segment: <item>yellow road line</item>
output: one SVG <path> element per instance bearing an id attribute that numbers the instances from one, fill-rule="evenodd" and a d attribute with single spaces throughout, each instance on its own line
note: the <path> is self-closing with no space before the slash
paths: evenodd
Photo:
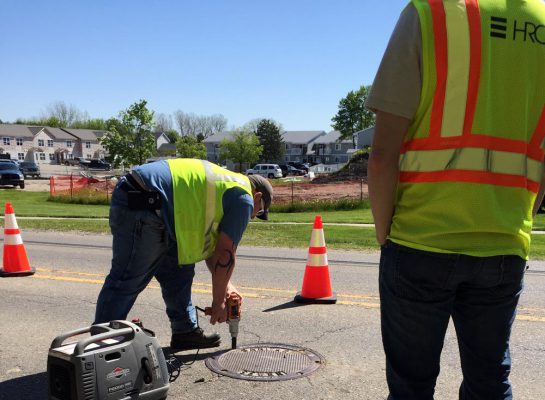
<path id="1" fill-rule="evenodd" d="M 32 275 L 31 278 L 36 279 L 97 284 L 103 285 L 105 279 L 97 279 L 83 278 L 71 276 L 62 276 L 50 275 L 39 273 L 47 271 L 50 272 L 54 271 L 50 269 L 36 268 L 38 274 Z M 356 306 L 364 308 L 377 309 L 380 307 L 380 303 L 374 302 L 339 300 L 336 302 L 341 305 Z M 239 286 L 240 289 L 252 290 L 260 292 L 282 292 L 292 295 L 296 292 L 283 289 L 267 288 L 253 288 Z M 515 317 L 519 321 L 539 322 L 545 322 L 545 317 L 520 314 Z M 193 293 L 206 294 L 212 294 L 211 285 L 204 283 L 194 283 L 195 286 L 206 287 L 206 289 L 197 287 L 192 288 Z M 53 272 L 63 273 L 70 275 L 104 277 L 104 274 L 96 274 L 79 272 L 65 271 L 55 271 Z M 243 296 L 247 298 L 269 299 L 273 297 L 257 293 L 247 292 L 242 292 Z M 336 294 L 342 298 L 367 299 L 378 300 L 377 296 L 349 295 Z M 545 311 L 544 309 L 536 308 L 526 308 L 522 307 L 518 310 L 526 312 L 532 311 L 541 312 Z M 161 289 L 158 285 L 152 283 L 147 287 L 153 289 Z"/>
<path id="2" fill-rule="evenodd" d="M 291 290 L 287 289 L 276 288 L 260 287 L 256 287 L 236 285 L 241 291 L 246 290 L 262 292 L 285 293 L 292 295 L 294 295 L 297 290 L 295 289 Z M 89 273 L 74 271 L 61 270 L 42 268 L 36 268 L 36 272 L 41 272 L 56 273 L 68 275 L 86 276 L 93 277 L 105 277 L 105 274 Z M 378 296 L 368 295 L 339 294 L 338 294 L 338 296 L 345 298 L 352 299 L 359 299 L 378 300 Z M 212 288 L 212 285 L 210 283 L 198 282 L 193 282 L 193 287 L 207 287 Z M 209 293 L 209 291 L 199 292 L 194 289 L 192 290 L 198 293 Z"/>

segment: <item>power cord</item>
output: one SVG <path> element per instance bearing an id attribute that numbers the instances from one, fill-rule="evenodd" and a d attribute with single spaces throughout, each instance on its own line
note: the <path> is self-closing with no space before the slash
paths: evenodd
<path id="1" fill-rule="evenodd" d="M 169 375 L 169 383 L 175 382 L 178 378 L 183 370 L 188 369 L 197 359 L 200 349 L 198 349 L 194 356 L 192 360 L 188 362 L 183 362 L 179 356 L 176 356 L 176 353 L 171 351 L 165 356 L 166 360 L 167 368 Z M 199 316 L 197 311 L 196 316 L 197 328 L 201 327 L 200 326 L 199 321 Z M 204 313 L 204 309 L 197 306 L 196 305 L 195 309 Z"/>

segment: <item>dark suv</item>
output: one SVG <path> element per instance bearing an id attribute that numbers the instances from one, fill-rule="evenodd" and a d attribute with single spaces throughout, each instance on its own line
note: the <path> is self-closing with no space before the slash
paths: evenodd
<path id="1" fill-rule="evenodd" d="M 304 174 L 308 173 L 309 169 L 309 164 L 305 163 L 291 161 L 286 163 L 297 169 L 302 170 L 306 173 Z"/>
<path id="2" fill-rule="evenodd" d="M 40 176 L 40 170 L 38 166 L 38 165 L 33 162 L 24 161 L 19 164 L 19 168 L 23 174 L 25 178 L 29 176 L 31 176 L 35 178 L 39 178 Z"/>
<path id="3" fill-rule="evenodd" d="M 89 169 L 107 170 L 111 170 L 111 164 L 99 159 L 91 159 L 87 164 L 86 162 L 85 167 Z"/>
<path id="4" fill-rule="evenodd" d="M 19 169 L 14 163 L 6 162 L 0 162 L 0 185 L 11 185 L 15 187 L 18 186 L 22 189 L 25 187 L 24 177 L 22 173 Z"/>

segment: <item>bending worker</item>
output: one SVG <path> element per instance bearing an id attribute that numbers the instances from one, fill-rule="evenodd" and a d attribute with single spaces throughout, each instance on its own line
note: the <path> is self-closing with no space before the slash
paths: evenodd
<path id="1" fill-rule="evenodd" d="M 236 250 L 250 219 L 256 217 L 267 220 L 273 193 L 272 186 L 264 177 L 253 175 L 248 177 L 222 168 L 207 161 L 192 159 L 170 159 L 147 164 L 137 167 L 120 179 L 112 195 L 110 214 L 110 225 L 113 236 L 113 254 L 111 270 L 106 279 L 97 301 L 95 324 L 126 318 L 138 295 L 155 276 L 160 285 L 172 331 L 171 348 L 180 350 L 215 347 L 220 345 L 220 337 L 217 333 L 206 334 L 197 326 L 196 312 L 191 299 L 191 292 L 195 263 L 205 260 L 212 277 L 212 298 L 210 323 L 214 324 L 227 321 L 225 298 L 237 289 L 229 282 L 235 266 Z"/>
<path id="2" fill-rule="evenodd" d="M 369 191 L 381 255 L 379 280 L 382 336 L 386 359 L 386 374 L 391 400 L 433 399 L 445 334 L 451 316 L 457 333 L 463 377 L 459 390 L 460 399 L 512 399 L 512 388 L 508 378 L 511 368 L 509 345 L 511 330 L 523 284 L 523 276 L 528 258 L 533 218 L 543 198 L 543 169 L 545 126 L 545 12 L 544 0 L 467 0 L 463 1 L 413 0 L 402 13 L 383 58 L 366 105 L 376 112 L 377 119 L 369 166 Z"/>

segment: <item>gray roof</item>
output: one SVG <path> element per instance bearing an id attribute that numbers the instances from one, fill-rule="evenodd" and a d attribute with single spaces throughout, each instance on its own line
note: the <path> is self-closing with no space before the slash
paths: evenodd
<path id="1" fill-rule="evenodd" d="M 29 128 L 29 127 L 25 125 L 11 124 L 0 124 L 0 136 L 13 137 L 25 137 L 31 138 L 35 135 Z"/>
<path id="2" fill-rule="evenodd" d="M 212 135 L 208 137 L 203 140 L 204 143 L 220 143 L 222 140 L 227 139 L 231 139 L 234 132 L 230 131 L 224 131 L 219 133 Z"/>
<path id="3" fill-rule="evenodd" d="M 72 135 L 71 135 L 64 130 L 60 128 L 45 127 L 45 132 L 55 139 L 68 140 L 75 140 L 76 138 Z"/>
<path id="4" fill-rule="evenodd" d="M 106 133 L 107 132 L 103 130 L 83 129 L 78 129 L 64 128 L 62 129 L 75 137 L 85 141 L 95 141 Z"/>
<path id="5" fill-rule="evenodd" d="M 326 134 L 325 131 L 283 131 L 282 135 L 284 142 L 288 143 L 299 144 L 307 144 L 311 142 L 318 137 Z"/>
<path id="6" fill-rule="evenodd" d="M 339 140 L 341 135 L 342 134 L 338 131 L 334 130 L 324 135 L 318 137 L 313 143 L 314 144 L 321 144 L 340 143 L 352 143 L 352 140 L 348 139 Z"/>
<path id="7" fill-rule="evenodd" d="M 34 136 L 40 132 L 41 131 L 45 130 L 45 128 L 41 126 L 28 126 L 27 128 L 31 131 L 33 136 Z"/>

